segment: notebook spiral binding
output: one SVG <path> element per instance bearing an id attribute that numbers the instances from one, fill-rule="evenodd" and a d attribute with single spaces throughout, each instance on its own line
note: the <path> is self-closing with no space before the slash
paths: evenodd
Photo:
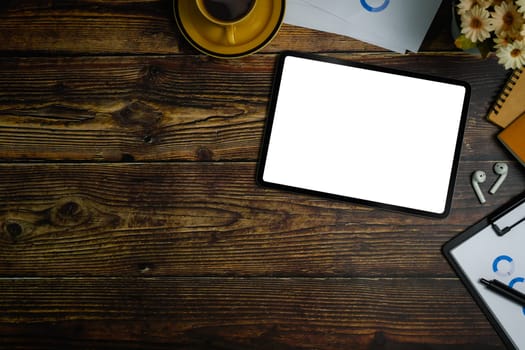
<path id="1" fill-rule="evenodd" d="M 504 103 L 516 84 L 519 78 L 523 71 L 522 69 L 520 70 L 515 70 L 511 75 L 505 85 L 505 87 L 498 97 L 497 101 L 494 104 L 493 109 L 493 113 L 497 115 L 502 107 Z"/>

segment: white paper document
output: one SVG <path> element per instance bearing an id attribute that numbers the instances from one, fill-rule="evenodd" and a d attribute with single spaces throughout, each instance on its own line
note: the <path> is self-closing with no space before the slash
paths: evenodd
<path id="1" fill-rule="evenodd" d="M 420 47 L 440 5 L 443 0 L 288 0 L 285 19 L 286 23 L 352 37 L 394 51 L 401 53 L 408 51 L 417 52 Z"/>

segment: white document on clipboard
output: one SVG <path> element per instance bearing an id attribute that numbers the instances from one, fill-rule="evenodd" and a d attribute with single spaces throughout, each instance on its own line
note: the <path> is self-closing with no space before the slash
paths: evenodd
<path id="1" fill-rule="evenodd" d="M 408 51 L 417 52 L 433 20 L 442 0 L 303 0 L 288 0 L 285 18 L 286 23 L 352 37 L 394 51 L 401 53 Z"/>
<path id="2" fill-rule="evenodd" d="M 471 293 L 495 327 L 499 334 L 509 347 L 516 349 L 525 349 L 525 307 L 506 298 L 485 287 L 480 281 L 481 277 L 488 280 L 496 279 L 521 292 L 525 292 L 525 196 L 495 217 L 490 217 L 472 227 L 449 242 L 444 247 L 444 253 L 451 263 Z"/>

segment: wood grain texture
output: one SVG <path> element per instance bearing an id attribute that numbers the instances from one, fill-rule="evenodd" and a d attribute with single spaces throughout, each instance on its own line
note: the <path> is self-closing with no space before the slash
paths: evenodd
<path id="1" fill-rule="evenodd" d="M 221 349 L 427 349 L 499 349 L 499 340 L 472 300 L 456 279 L 375 279 L 219 278 L 146 278 L 134 279 L 118 278 L 101 280 L 96 278 L 47 279 L 0 279 L 3 296 L 0 300 L 0 334 L 4 345 L 28 347 L 38 345 L 77 348 L 86 345 L 94 349 L 146 348 Z M 480 336 L 473 337 L 471 329 L 475 329 Z"/>
<path id="2" fill-rule="evenodd" d="M 504 346 L 439 252 L 444 242 L 507 202 L 525 188 L 525 172 L 494 138 L 499 129 L 484 119 L 507 76 L 494 57 L 484 60 L 455 50 L 450 36 L 451 0 L 444 1 L 419 53 L 400 55 L 354 39 L 285 24 L 271 44 L 257 54 L 242 59 L 222 60 L 202 56 L 181 37 L 173 17 L 171 0 L 8 0 L 0 2 L 0 349 L 309 349 L 497 350 Z M 451 215 L 443 220 L 426 219 L 343 202 L 260 188 L 255 183 L 255 172 L 277 55 L 284 50 L 297 50 L 468 81 L 473 91 Z M 505 184 L 484 206 L 478 205 L 469 180 L 472 171 L 483 168 L 494 181 L 490 169 L 495 161 L 509 162 L 510 172 Z"/>
<path id="3" fill-rule="evenodd" d="M 486 207 L 472 207 L 475 199 L 468 180 L 471 171 L 466 169 L 460 173 L 456 192 L 469 195 L 455 198 L 452 214 L 445 220 L 432 220 L 339 202 L 259 188 L 255 184 L 255 163 L 211 163 L 181 164 L 162 163 L 158 164 L 104 164 L 8 165 L 0 166 L 0 263 L 3 276 L 65 276 L 86 275 L 109 276 L 132 275 L 161 275 L 198 276 L 221 275 L 258 276 L 426 276 L 453 277 L 440 252 L 443 243 L 500 205 L 505 198 L 525 187 L 525 177 L 514 165 L 497 201 L 492 199 Z"/>
<path id="4" fill-rule="evenodd" d="M 0 5 L 0 52 L 7 54 L 93 54 L 192 54 L 197 52 L 183 40 L 173 17 L 172 0 L 128 0 L 112 1 L 84 0 L 72 2 L 65 0 L 4 0 Z M 262 52 L 276 52 L 284 50 L 297 50 L 315 52 L 338 51 L 385 51 L 384 49 L 350 38 L 284 24 L 276 38 Z M 436 26 L 424 47 L 430 50 L 449 50 L 453 47 L 449 35 L 450 0 L 445 0 L 440 12 Z"/>
<path id="5" fill-rule="evenodd" d="M 0 58 L 0 160 L 66 160 L 125 161 L 175 160 L 196 161 L 257 160 L 267 110 L 276 59 L 276 55 L 257 55 L 237 61 L 225 61 L 192 56 L 172 57 L 98 57 L 56 58 L 50 57 L 28 58 Z M 430 54 L 410 55 L 333 53 L 333 57 L 465 80 L 472 85 L 473 91 L 469 122 L 465 138 L 465 155 L 497 153 L 499 158 L 505 156 L 504 148 L 498 144 L 495 151 L 488 151 L 499 128 L 486 122 L 485 117 L 497 91 L 508 73 L 498 66 L 495 59 L 485 60 L 462 54 Z M 487 76 L 486 71 L 494 72 Z"/>

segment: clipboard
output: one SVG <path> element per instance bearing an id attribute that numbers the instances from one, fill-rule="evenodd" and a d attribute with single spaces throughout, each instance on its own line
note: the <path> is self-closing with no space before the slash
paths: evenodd
<path id="1" fill-rule="evenodd" d="M 488 289 L 480 282 L 480 278 L 496 279 L 520 291 L 525 293 L 525 193 L 494 214 L 485 218 L 449 241 L 442 248 L 443 254 L 495 329 L 507 348 L 516 350 L 525 348 L 525 333 L 522 328 L 525 323 L 525 306 L 521 306 L 499 295 Z"/>
<path id="2" fill-rule="evenodd" d="M 279 58 L 257 172 L 257 182 L 262 186 L 332 198 L 424 216 L 443 218 L 449 213 L 469 104 L 470 86 L 465 82 L 353 62 L 330 57 L 286 51 Z"/>

